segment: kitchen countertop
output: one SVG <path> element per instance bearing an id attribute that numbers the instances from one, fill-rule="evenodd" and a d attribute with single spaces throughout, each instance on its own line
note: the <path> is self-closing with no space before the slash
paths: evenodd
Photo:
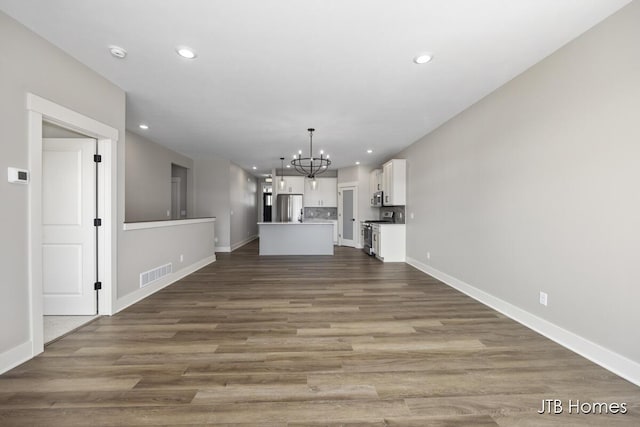
<path id="1" fill-rule="evenodd" d="M 321 221 L 316 221 L 294 222 L 259 222 L 256 224 L 261 225 L 327 225 L 332 224 L 334 223 L 330 220 L 325 220 Z"/>

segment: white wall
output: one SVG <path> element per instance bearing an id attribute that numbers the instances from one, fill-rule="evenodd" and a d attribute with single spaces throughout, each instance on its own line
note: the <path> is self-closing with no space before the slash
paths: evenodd
<path id="1" fill-rule="evenodd" d="M 257 237 L 258 233 L 257 220 L 258 210 L 257 196 L 258 198 L 258 180 L 253 176 L 235 164 L 231 162 L 229 166 L 230 200 L 231 209 L 230 214 L 230 242 L 232 250 Z"/>
<path id="2" fill-rule="evenodd" d="M 117 266 L 117 277 L 114 281 L 118 298 L 117 305 L 121 308 L 139 287 L 139 273 L 145 270 L 150 263 L 179 259 L 179 254 L 184 253 L 184 260 L 179 266 L 183 272 L 213 258 L 213 246 L 205 225 L 195 225 L 189 230 L 154 229 L 141 233 L 123 231 L 125 200 L 125 92 L 12 19 L 0 11 L 0 48 L 4 54 L 0 56 L 0 134 L 0 171 L 12 166 L 22 168 L 28 168 L 28 129 L 26 103 L 27 93 L 32 93 L 118 130 L 116 181 L 114 185 L 117 196 L 117 217 L 114 222 L 117 233 L 117 247 L 113 248 L 112 256 Z M 6 180 L 0 180 L 0 199 L 4 208 L 0 210 L 0 269 L 3 273 L 0 285 L 0 372 L 27 359 L 32 354 L 30 321 L 28 237 L 28 185 L 9 184 Z M 44 133 L 48 136 L 67 136 L 64 132 L 45 126 Z"/>
<path id="3" fill-rule="evenodd" d="M 126 197 L 125 210 L 125 217 L 127 222 L 140 221 L 165 220 L 169 218 L 166 213 L 171 210 L 171 189 L 172 163 L 189 169 L 193 169 L 193 161 L 189 158 L 154 142 L 149 139 L 127 130 L 126 134 L 125 173 L 126 184 L 125 193 Z M 187 200 L 191 199 L 192 194 L 187 194 Z"/>
<path id="4" fill-rule="evenodd" d="M 140 273 L 171 263 L 174 273 L 174 279 L 192 272 L 195 266 L 200 266 L 203 261 L 207 264 L 215 259 L 214 228 L 214 223 L 199 223 L 178 225 L 170 227 L 124 231 L 119 238 L 119 244 L 120 252 L 118 270 L 117 308 L 121 309 L 134 302 L 148 295 L 153 287 L 145 288 L 140 288 Z"/>
<path id="5" fill-rule="evenodd" d="M 28 168 L 28 148 L 26 94 L 30 92 L 93 118 L 116 129 L 123 137 L 125 124 L 125 95 L 123 91 L 85 66 L 0 12 L 0 49 L 3 53 L 0 57 L 0 153 L 0 171 L 6 171 L 9 166 Z M 0 269 L 2 276 L 0 287 L 0 357 L 20 345 L 30 341 L 30 323 L 28 285 L 28 196 L 29 186 L 10 184 L 3 178 L 0 182 L 0 199 L 3 207 L 0 211 L 0 235 L 2 239 L 0 246 Z"/>
<path id="6" fill-rule="evenodd" d="M 216 216 L 215 230 L 216 241 L 216 251 L 229 251 L 231 246 L 230 233 L 231 226 L 230 217 L 231 206 L 230 195 L 230 179 L 229 175 L 230 161 L 215 156 L 194 155 L 194 182 L 195 216 L 200 217 Z"/>
<path id="7" fill-rule="evenodd" d="M 408 148 L 399 157 L 408 158 L 407 255 L 418 262 L 477 289 L 635 362 L 640 364 L 640 341 L 638 337 L 640 289 L 638 279 L 640 272 L 640 84 L 640 3 L 634 2 Z M 539 291 L 548 292 L 549 302 L 547 308 L 538 303 Z"/>
<path id="8" fill-rule="evenodd" d="M 258 192 L 257 179 L 245 170 L 225 159 L 208 155 L 193 155 L 194 161 L 194 192 L 196 216 L 216 216 L 216 251 L 223 252 L 228 252 L 249 240 L 253 239 L 258 233 L 257 226 L 258 208 L 257 202 Z"/>

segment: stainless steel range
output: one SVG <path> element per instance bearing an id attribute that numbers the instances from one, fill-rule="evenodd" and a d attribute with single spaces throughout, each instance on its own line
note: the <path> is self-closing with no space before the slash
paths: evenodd
<path id="1" fill-rule="evenodd" d="M 382 219 L 378 220 L 366 220 L 362 222 L 363 248 L 364 252 L 373 257 L 375 254 L 373 242 L 373 235 L 372 224 L 377 223 L 394 223 L 394 212 L 387 211 L 382 213 Z"/>

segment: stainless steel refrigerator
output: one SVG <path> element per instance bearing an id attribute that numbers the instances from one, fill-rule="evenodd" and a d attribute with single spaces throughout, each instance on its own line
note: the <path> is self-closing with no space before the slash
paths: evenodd
<path id="1" fill-rule="evenodd" d="M 303 196 L 300 194 L 279 194 L 277 197 L 277 222 L 302 222 L 303 218 Z"/>

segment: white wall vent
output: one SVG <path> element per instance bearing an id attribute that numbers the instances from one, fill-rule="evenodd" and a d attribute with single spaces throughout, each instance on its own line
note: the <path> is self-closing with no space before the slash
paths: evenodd
<path id="1" fill-rule="evenodd" d="M 141 288 L 150 284 L 172 273 L 172 263 L 169 263 L 162 266 L 147 271 L 140 274 L 140 286 Z"/>

